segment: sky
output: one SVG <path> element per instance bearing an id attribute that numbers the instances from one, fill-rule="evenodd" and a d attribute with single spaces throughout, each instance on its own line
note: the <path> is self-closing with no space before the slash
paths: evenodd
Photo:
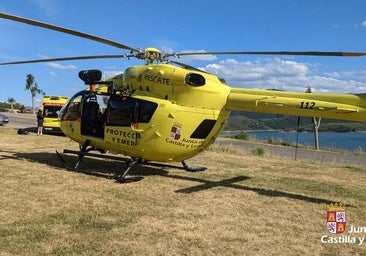
<path id="1" fill-rule="evenodd" d="M 230 0 L 226 1 L 208 0 L 177 0 L 173 1 L 163 0 L 148 1 L 142 0 L 127 1 L 113 0 L 0 0 L 0 11 L 41 21 L 99 36 L 136 48 L 155 47 L 166 53 L 190 51 L 333 51 L 366 52 L 366 0 Z M 293 91 L 305 91 L 309 85 L 313 92 L 328 93 L 366 93 L 366 57 L 332 57 L 249 55 L 211 55 L 203 57 L 185 57 L 176 60 L 222 77 L 232 87 L 274 89 Z M 0 101 L 7 101 L 13 97 L 18 103 L 31 106 L 31 93 L 25 90 L 26 76 L 32 74 L 40 88 L 48 95 L 72 96 L 77 92 L 86 88 L 78 76 L 79 70 L 92 69 L 102 70 L 104 79 L 120 72 L 133 65 L 144 65 L 144 61 L 132 59 L 101 59 L 0 66 Z M 107 54 L 123 54 L 129 52 L 111 46 L 66 34 L 8 20 L 0 19 L 0 63 L 23 60 L 71 56 Z M 37 99 L 38 104 L 43 96 L 39 95 Z"/>

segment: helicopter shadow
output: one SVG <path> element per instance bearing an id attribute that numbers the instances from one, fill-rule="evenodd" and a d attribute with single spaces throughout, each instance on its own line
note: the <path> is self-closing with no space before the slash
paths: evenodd
<path id="1" fill-rule="evenodd" d="M 311 203 L 320 204 L 325 204 L 338 203 L 332 200 L 276 190 L 248 186 L 241 183 L 251 179 L 249 176 L 238 176 L 222 180 L 216 181 L 209 180 L 198 177 L 193 177 L 185 175 L 170 174 L 169 169 L 175 168 L 180 169 L 184 169 L 183 167 L 165 164 L 152 163 L 150 164 L 140 164 L 134 167 L 134 168 L 130 173 L 131 176 L 141 176 L 141 178 L 149 176 L 159 176 L 167 178 L 198 183 L 199 184 L 182 189 L 176 190 L 176 193 L 190 194 L 208 190 L 217 187 L 223 187 L 247 191 L 251 191 L 263 196 L 274 197 L 281 197 L 299 200 Z M 79 170 L 73 172 L 81 173 L 87 175 L 116 181 L 117 176 L 126 166 L 124 162 L 125 158 L 116 159 L 113 161 L 108 161 L 91 157 L 86 157 L 85 162 L 82 163 Z M 69 171 L 55 153 L 36 152 L 24 153 L 4 151 L 0 151 L 0 160 L 5 159 L 26 160 L 43 164 L 62 170 Z M 73 163 L 77 161 L 77 156 L 65 154 L 63 156 L 65 160 L 70 163 Z"/>
<path id="2" fill-rule="evenodd" d="M 79 173 L 105 179 L 116 180 L 116 178 L 123 170 L 127 168 L 126 164 L 123 161 L 126 159 L 122 158 L 120 160 L 108 161 L 91 157 L 86 156 L 84 160 L 80 165 L 80 167 L 76 170 L 72 170 L 66 167 L 64 163 L 59 158 L 56 153 L 34 152 L 28 153 L 16 153 L 12 156 L 7 156 L 7 158 L 21 159 L 25 159 L 32 162 L 36 162 L 50 166 L 58 169 L 72 172 Z M 160 168 L 154 168 L 142 166 L 137 166 L 129 173 L 135 176 L 135 175 L 143 177 L 151 175 L 156 175 L 163 176 L 167 174 L 167 171 Z M 77 162 L 78 157 L 73 155 L 63 154 L 62 157 L 68 164 L 73 165 Z"/>
<path id="3" fill-rule="evenodd" d="M 188 194 L 216 187 L 224 187 L 254 192 L 259 195 L 271 197 L 281 197 L 299 200 L 311 203 L 320 204 L 328 204 L 326 205 L 337 203 L 337 202 L 332 200 L 315 197 L 299 194 L 269 189 L 253 187 L 240 184 L 236 184 L 234 183 L 242 182 L 246 180 L 251 179 L 251 177 L 245 176 L 240 176 L 223 180 L 217 181 L 209 181 L 202 179 L 198 178 L 186 177 L 177 177 L 174 175 L 167 175 L 167 177 L 173 178 L 177 178 L 197 182 L 202 184 L 175 191 L 178 193 L 184 193 Z M 352 206 L 347 204 L 346 206 Z"/>

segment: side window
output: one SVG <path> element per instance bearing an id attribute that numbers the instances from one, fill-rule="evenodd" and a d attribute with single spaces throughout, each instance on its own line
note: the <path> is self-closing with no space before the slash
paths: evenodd
<path id="1" fill-rule="evenodd" d="M 112 126 L 126 126 L 126 127 L 130 126 L 133 121 L 133 115 L 135 111 L 136 103 L 137 102 L 126 97 L 122 98 L 110 99 L 110 100 L 108 104 L 106 116 L 106 124 Z"/>
<path id="2" fill-rule="evenodd" d="M 104 112 L 107 107 L 108 101 L 109 100 L 109 96 L 103 95 L 96 95 L 97 97 L 97 101 L 100 107 L 100 110 L 103 114 Z"/>
<path id="3" fill-rule="evenodd" d="M 138 122 L 143 123 L 149 123 L 158 105 L 156 103 L 152 102 L 144 101 L 140 101 L 140 105 L 139 112 Z"/>
<path id="4" fill-rule="evenodd" d="M 106 112 L 106 124 L 110 126 L 123 126 L 128 127 L 135 123 L 146 123 L 150 122 L 151 118 L 157 107 L 157 103 L 150 102 L 129 97 L 114 96 L 116 97 L 110 98 Z"/>

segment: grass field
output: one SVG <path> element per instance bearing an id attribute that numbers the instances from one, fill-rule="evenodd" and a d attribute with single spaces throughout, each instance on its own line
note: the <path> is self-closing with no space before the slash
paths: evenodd
<path id="1" fill-rule="evenodd" d="M 290 161 L 267 155 L 261 156 L 242 154 L 234 148 L 213 148 L 186 162 L 191 165 L 204 165 L 209 168 L 206 172 L 190 173 L 177 168 L 163 167 L 139 166 L 129 175 L 143 177 L 142 181 L 125 184 L 116 183 L 112 178 L 115 172 L 124 168 L 124 163 L 105 159 L 86 158 L 80 167 L 91 175 L 66 171 L 55 153 L 64 149 L 78 149 L 77 145 L 65 137 L 52 136 L 17 135 L 16 130 L 0 126 L 0 176 L 1 182 L 0 197 L 0 255 L 295 255 L 366 255 L 366 241 L 361 245 L 354 243 L 322 243 L 321 238 L 352 236 L 358 242 L 366 233 L 347 233 L 350 226 L 366 227 L 366 169 L 355 167 L 338 167 L 315 163 Z M 346 204 L 347 231 L 339 236 L 328 233 L 326 226 L 327 205 L 335 202 Z M 75 161 L 77 156 L 67 156 L 67 161 Z"/>

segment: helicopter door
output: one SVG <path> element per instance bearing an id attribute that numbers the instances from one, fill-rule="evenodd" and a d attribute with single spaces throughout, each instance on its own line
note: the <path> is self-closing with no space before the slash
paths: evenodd
<path id="1" fill-rule="evenodd" d="M 116 95 L 110 97 L 107 108 L 105 112 L 106 124 L 108 126 L 113 126 L 128 127 L 133 129 L 137 129 L 139 123 L 149 123 L 158 105 L 157 103 L 130 97 Z"/>
<path id="2" fill-rule="evenodd" d="M 131 127 L 137 117 L 136 118 L 137 101 L 130 98 L 125 97 L 113 96 L 109 100 L 106 112 L 106 122 L 107 126 L 112 126 Z"/>
<path id="3" fill-rule="evenodd" d="M 92 136 L 94 137 L 103 138 L 104 136 L 103 117 L 102 110 L 99 103 L 98 104 L 98 99 L 96 95 L 92 95 L 87 97 L 83 100 L 82 110 L 81 127 L 81 134 L 83 135 Z"/>
<path id="4" fill-rule="evenodd" d="M 158 104 L 152 102 L 125 96 L 118 95 L 114 95 L 110 97 L 107 108 L 104 115 L 106 124 L 105 133 L 105 140 L 111 142 L 132 146 L 136 145 L 138 136 L 137 133 L 141 133 L 145 124 L 149 123 L 154 113 L 157 108 Z"/>

